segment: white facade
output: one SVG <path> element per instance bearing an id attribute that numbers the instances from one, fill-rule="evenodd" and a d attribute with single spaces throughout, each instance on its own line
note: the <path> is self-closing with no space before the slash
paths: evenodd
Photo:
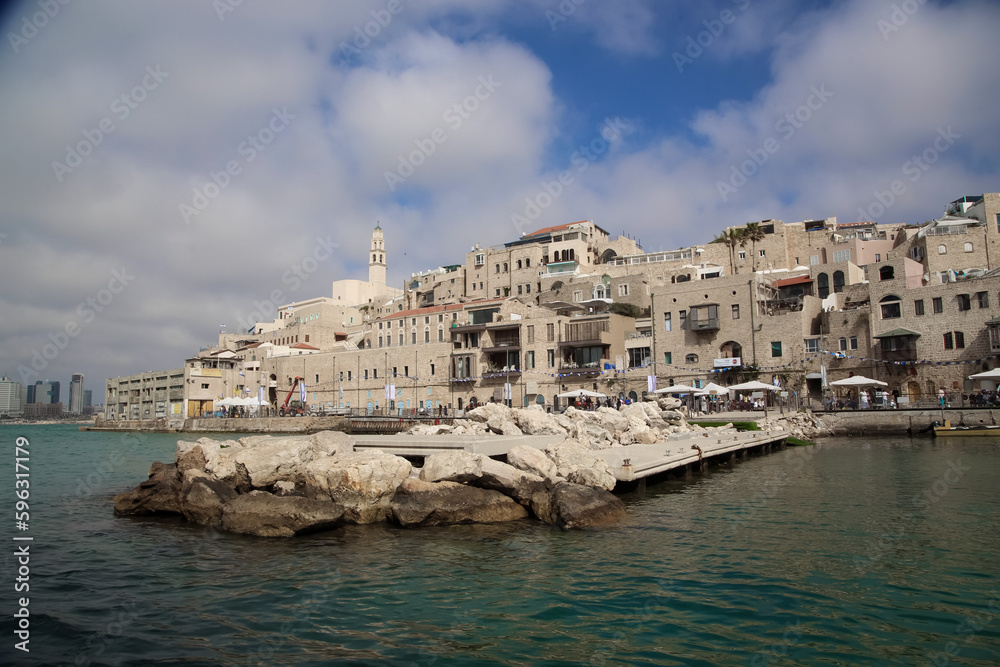
<path id="1" fill-rule="evenodd" d="M 25 393 L 23 386 L 19 382 L 13 381 L 4 376 L 0 381 L 0 417 L 18 417 L 22 415 L 24 407 Z"/>

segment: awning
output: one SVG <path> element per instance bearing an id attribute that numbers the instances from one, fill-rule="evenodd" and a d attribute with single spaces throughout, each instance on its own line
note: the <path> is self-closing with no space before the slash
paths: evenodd
<path id="1" fill-rule="evenodd" d="M 909 336 L 918 337 L 922 334 L 903 328 L 898 328 L 885 333 L 879 334 L 872 337 L 878 339 L 893 337 Z"/>
<path id="2" fill-rule="evenodd" d="M 823 379 L 823 374 L 819 372 L 810 372 L 805 375 L 805 378 L 808 380 Z"/>
<path id="3" fill-rule="evenodd" d="M 813 282 L 813 278 L 809 276 L 801 276 L 799 277 L 783 279 L 774 281 L 773 286 L 778 288 L 803 284 L 807 284 Z"/>

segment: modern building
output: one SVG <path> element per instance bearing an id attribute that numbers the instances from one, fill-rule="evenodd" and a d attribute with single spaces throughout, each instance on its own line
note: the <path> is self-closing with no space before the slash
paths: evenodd
<path id="1" fill-rule="evenodd" d="M 69 395 L 69 406 L 67 412 L 71 414 L 82 414 L 84 385 L 84 374 L 77 373 L 72 375 L 71 379 Z"/>
<path id="2" fill-rule="evenodd" d="M 51 381 L 47 380 L 43 381 L 39 380 L 34 383 L 34 385 L 30 386 L 28 394 L 31 399 L 28 403 L 37 403 L 54 404 L 60 402 L 60 383 L 57 381 Z"/>
<path id="3" fill-rule="evenodd" d="M 0 417 L 5 418 L 10 418 L 22 416 L 24 408 L 25 391 L 22 385 L 18 382 L 11 380 L 7 377 L 2 377 L 0 380 Z"/>

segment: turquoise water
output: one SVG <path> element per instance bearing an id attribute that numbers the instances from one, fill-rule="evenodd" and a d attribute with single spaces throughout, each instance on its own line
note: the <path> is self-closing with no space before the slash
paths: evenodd
<path id="1" fill-rule="evenodd" d="M 30 530 L 20 533 L 11 518 L 6 535 L 31 535 L 30 655 L 15 650 L 13 634 L 5 632 L 0 654 L 8 664 L 130 665 L 375 664 L 406 665 L 693 665 L 932 664 L 993 665 L 1000 662 L 1000 530 L 1000 443 L 891 438 L 826 440 L 819 447 L 793 449 L 714 471 L 693 481 L 664 483 L 628 500 L 629 518 L 616 528 L 568 533 L 533 523 L 405 530 L 384 526 L 352 527 L 306 538 L 266 540 L 220 534 L 176 520 L 115 519 L 110 496 L 141 481 L 152 459 L 171 460 L 176 436 L 85 433 L 64 426 L 2 427 L 0 431 L 10 453 L 3 464 L 13 506 L 14 437 L 24 435 L 30 443 Z M 9 623 L 16 606 L 10 592 L 17 565 L 10 555 L 3 560 L 3 614 Z"/>

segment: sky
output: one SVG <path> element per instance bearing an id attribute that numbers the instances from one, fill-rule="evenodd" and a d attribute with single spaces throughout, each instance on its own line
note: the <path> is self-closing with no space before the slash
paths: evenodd
<path id="1" fill-rule="evenodd" d="M 499 244 L 541 227 L 590 218 L 614 235 L 626 231 L 649 252 L 707 242 L 726 226 L 764 219 L 922 223 L 939 215 L 957 197 L 1000 191 L 1000 2 L 975 1 L 615 0 L 390 0 L 282 3 L 247 0 L 173 0 L 81 2 L 38 0 L 3 4 L 0 71 L 0 373 L 25 383 L 83 372 L 99 401 L 105 378 L 176 367 L 216 340 L 222 323 L 231 331 L 282 303 L 330 295 L 332 280 L 367 277 L 367 248 L 376 222 L 385 232 L 390 284 L 400 286 L 412 273 L 463 261 L 470 246 Z"/>

